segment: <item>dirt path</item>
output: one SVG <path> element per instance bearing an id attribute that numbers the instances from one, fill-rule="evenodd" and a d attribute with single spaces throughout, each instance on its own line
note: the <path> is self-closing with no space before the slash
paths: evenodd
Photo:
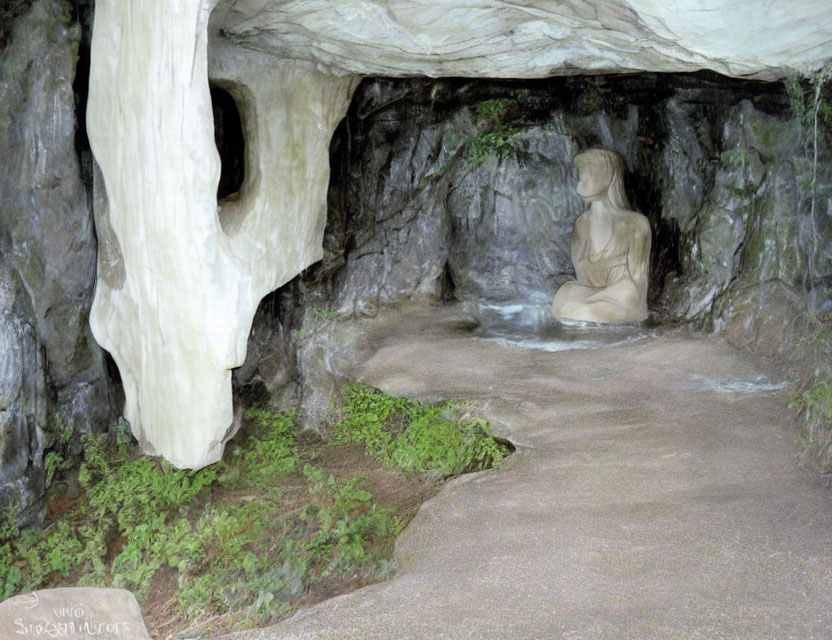
<path id="1" fill-rule="evenodd" d="M 773 391 L 750 363 L 718 341 L 671 334 L 600 348 L 556 352 L 513 348 L 439 329 L 422 330 L 417 322 L 408 323 L 410 334 L 386 338 L 358 373 L 361 379 L 388 392 L 423 398 L 470 398 L 519 449 L 500 470 L 459 478 L 424 506 L 397 544 L 398 573 L 394 580 L 327 601 L 273 628 L 237 634 L 238 639 L 493 639 L 508 640 L 570 638 L 695 639 L 832 639 L 832 491 L 799 464 L 786 393 Z"/>

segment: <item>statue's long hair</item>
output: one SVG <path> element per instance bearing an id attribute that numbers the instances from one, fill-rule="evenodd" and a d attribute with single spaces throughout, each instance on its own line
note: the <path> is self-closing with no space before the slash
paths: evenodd
<path id="1" fill-rule="evenodd" d="M 590 165 L 604 177 L 604 181 L 610 180 L 607 190 L 607 196 L 611 204 L 617 209 L 632 210 L 624 188 L 624 176 L 625 166 L 622 158 L 617 152 L 601 148 L 593 148 L 578 154 L 575 158 L 576 165 Z"/>

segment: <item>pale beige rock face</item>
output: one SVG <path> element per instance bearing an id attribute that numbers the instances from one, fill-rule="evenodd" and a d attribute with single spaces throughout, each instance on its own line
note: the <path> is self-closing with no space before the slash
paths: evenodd
<path id="1" fill-rule="evenodd" d="M 579 172 L 578 192 L 591 206 L 575 221 L 572 240 L 572 257 L 577 279 L 566 283 L 557 291 L 553 303 L 553 313 L 559 320 L 601 323 L 625 323 L 638 322 L 647 318 L 647 293 L 651 232 L 649 222 L 642 214 L 629 210 L 623 183 L 624 162 L 615 152 L 603 149 L 592 149 L 577 156 L 575 161 Z"/>
<path id="2" fill-rule="evenodd" d="M 826 0 L 804 0 L 794 3 L 773 3 L 767 0 L 728 2 L 721 0 L 605 0 L 593 3 L 582 0 L 533 0 L 522 2 L 501 0 L 249 0 L 219 0 L 212 31 L 236 44 L 280 56 L 314 61 L 349 74 L 417 75 L 532 78 L 592 72 L 663 71 L 691 71 L 706 68 L 731 76 L 753 75 L 770 79 L 781 77 L 787 69 L 806 71 L 816 69 L 832 57 L 832 5 Z"/>
<path id="3" fill-rule="evenodd" d="M 321 257 L 329 175 L 328 150 L 332 133 L 348 107 L 354 81 L 318 73 L 307 64 L 288 61 L 262 69 L 247 60 L 236 73 L 231 60 L 216 71 L 239 100 L 247 138 L 247 175 L 238 204 L 218 209 L 216 195 L 220 166 L 214 142 L 207 65 L 207 24 L 214 0 L 143 1 L 101 0 L 96 5 L 88 115 L 90 142 L 103 177 L 108 207 L 96 213 L 112 248 L 101 261 L 90 323 L 97 341 L 112 354 L 120 370 L 126 396 L 125 415 L 145 452 L 161 455 L 179 467 L 198 468 L 217 461 L 234 428 L 230 369 L 243 363 L 250 325 L 259 300 Z"/>

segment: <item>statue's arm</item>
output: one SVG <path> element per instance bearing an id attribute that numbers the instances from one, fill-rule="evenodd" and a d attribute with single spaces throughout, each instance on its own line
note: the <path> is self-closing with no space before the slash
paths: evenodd
<path id="1" fill-rule="evenodd" d="M 652 234 L 649 222 L 645 216 L 640 214 L 636 224 L 636 229 L 628 253 L 628 267 L 632 278 L 638 286 L 647 288 L 651 245 L 651 236 Z"/>
<path id="2" fill-rule="evenodd" d="M 573 229 L 572 240 L 572 260 L 576 272 L 576 276 L 579 281 L 585 281 L 583 275 L 586 271 L 586 267 L 589 261 L 589 253 L 590 249 L 589 242 L 589 235 L 585 228 L 586 222 L 585 215 L 581 215 L 576 221 Z"/>

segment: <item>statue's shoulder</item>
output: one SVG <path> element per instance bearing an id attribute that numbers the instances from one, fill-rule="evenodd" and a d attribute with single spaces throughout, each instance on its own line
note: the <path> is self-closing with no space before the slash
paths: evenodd
<path id="1" fill-rule="evenodd" d="M 645 232 L 649 234 L 652 233 L 650 223 L 647 217 L 642 213 L 635 211 L 628 211 L 628 216 L 635 229 L 639 232 Z"/>

